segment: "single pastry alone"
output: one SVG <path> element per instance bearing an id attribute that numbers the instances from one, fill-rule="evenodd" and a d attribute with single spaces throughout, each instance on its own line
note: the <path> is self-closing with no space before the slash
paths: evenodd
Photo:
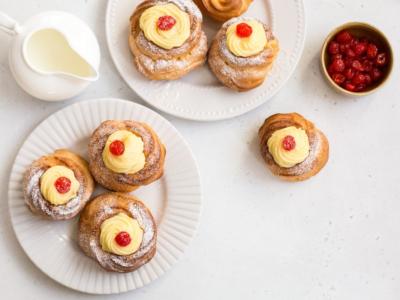
<path id="1" fill-rule="evenodd" d="M 152 259 L 156 252 L 156 240 L 157 234 L 155 221 L 150 211 L 141 201 L 130 195 L 119 193 L 105 193 L 94 198 L 85 208 L 80 216 L 78 241 L 81 248 L 85 254 L 94 259 L 105 269 L 109 271 L 120 272 L 130 272 L 137 269 Z"/>
<path id="2" fill-rule="evenodd" d="M 232 19 L 225 23 L 217 34 L 212 43 L 209 53 L 209 64 L 213 72 L 216 76 L 225 86 L 238 91 L 246 91 L 255 88 L 263 83 L 276 58 L 279 51 L 279 45 L 268 26 L 257 20 L 252 18 L 245 18 L 241 17 Z"/>
<path id="3" fill-rule="evenodd" d="M 129 45 L 134 58 L 134 63 L 139 71 L 148 78 L 154 80 L 172 80 L 180 78 L 205 62 L 208 48 L 207 45 L 207 38 L 202 28 L 202 16 L 200 11 L 192 1 L 180 0 L 146 0 L 137 6 L 130 20 Z"/>
<path id="4" fill-rule="evenodd" d="M 94 132 L 91 137 L 89 143 L 89 164 L 90 170 L 95 180 L 104 187 L 110 190 L 120 192 L 129 192 L 134 190 L 140 186 L 149 184 L 158 179 L 163 175 L 164 164 L 166 152 L 165 148 L 152 128 L 146 124 L 131 120 L 121 121 L 109 120 L 103 122 Z"/>
<path id="5" fill-rule="evenodd" d="M 241 16 L 242 14 L 246 12 L 248 8 L 253 1 L 254 0 L 195 0 L 195 2 L 199 7 L 202 11 L 214 19 L 218 21 L 226 21 L 232 18 Z"/>
<path id="6" fill-rule="evenodd" d="M 91 196 L 94 189 L 94 182 L 88 168 L 87 162 L 83 158 L 68 150 L 63 149 L 54 151 L 52 154 L 41 157 L 32 163 L 26 172 L 23 181 L 25 202 L 32 212 L 54 220 L 63 220 L 70 219 L 77 215 L 83 208 Z"/>
<path id="7" fill-rule="evenodd" d="M 283 179 L 290 181 L 300 181 L 305 180 L 315 175 L 324 167 L 328 160 L 329 156 L 329 144 L 326 136 L 309 121 L 299 114 L 295 113 L 287 114 L 275 114 L 266 119 L 259 131 L 260 144 L 262 156 L 273 174 L 278 176 Z"/>

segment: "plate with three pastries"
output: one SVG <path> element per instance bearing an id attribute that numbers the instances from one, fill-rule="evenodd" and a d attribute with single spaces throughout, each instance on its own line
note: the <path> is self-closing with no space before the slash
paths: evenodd
<path id="1" fill-rule="evenodd" d="M 118 99 L 98 99 L 74 104 L 59 111 L 42 122 L 28 137 L 18 153 L 11 173 L 9 187 L 9 205 L 11 218 L 16 235 L 23 249 L 38 268 L 58 282 L 73 289 L 88 293 L 101 294 L 119 293 L 142 287 L 164 274 L 180 257 L 196 231 L 201 210 L 201 192 L 200 179 L 196 162 L 188 146 L 176 129 L 165 119 L 150 109 L 135 103 Z"/>
<path id="2" fill-rule="evenodd" d="M 128 85 L 143 99 L 155 108 L 172 115 L 191 120 L 208 121 L 227 119 L 243 114 L 261 105 L 277 93 L 291 76 L 302 54 L 305 36 L 305 22 L 304 9 L 302 0 L 283 0 L 279 1 L 261 0 L 145 0 L 109 0 L 106 16 L 106 33 L 110 53 L 119 72 Z"/>

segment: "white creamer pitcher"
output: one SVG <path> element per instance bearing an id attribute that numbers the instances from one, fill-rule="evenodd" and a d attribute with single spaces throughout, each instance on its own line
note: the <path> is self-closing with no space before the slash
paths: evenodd
<path id="1" fill-rule="evenodd" d="M 14 36 L 9 52 L 9 62 L 12 73 L 16 81 L 26 92 L 39 99 L 50 101 L 65 100 L 78 94 L 92 82 L 97 80 L 99 76 L 98 72 L 100 63 L 100 52 L 97 40 L 93 32 L 83 21 L 71 14 L 59 11 L 51 11 L 32 16 L 22 26 L 5 14 L 0 11 L 0 29 Z"/>

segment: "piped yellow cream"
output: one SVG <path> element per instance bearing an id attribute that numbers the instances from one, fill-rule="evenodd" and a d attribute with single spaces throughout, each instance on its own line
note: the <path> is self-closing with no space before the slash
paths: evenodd
<path id="1" fill-rule="evenodd" d="M 190 36 L 190 19 L 189 14 L 183 11 L 174 4 L 168 3 L 169 4 L 156 5 L 145 10 L 140 17 L 139 25 L 146 38 L 158 46 L 165 49 L 169 50 L 175 47 L 181 47 Z M 169 30 L 161 30 L 157 25 L 159 18 L 164 16 L 170 16 L 175 19 L 176 23 Z"/>
<path id="2" fill-rule="evenodd" d="M 308 157 L 310 149 L 309 140 L 307 134 L 303 129 L 292 126 L 275 131 L 268 140 L 268 149 L 274 160 L 280 167 L 287 168 L 293 167 L 297 164 L 302 162 Z M 282 145 L 283 141 L 286 136 L 292 136 L 295 141 L 295 145 L 294 149 L 290 150 L 285 150 Z"/>
<path id="3" fill-rule="evenodd" d="M 121 173 L 132 174 L 136 173 L 145 167 L 145 163 L 144 144 L 141 138 L 137 136 L 131 132 L 126 130 L 119 130 L 110 135 L 107 141 L 102 154 L 103 161 L 106 167 L 111 170 L 117 173 Z M 110 152 L 110 144 L 116 140 L 123 142 L 124 146 L 124 151 L 122 155 L 115 155 Z"/>
<path id="4" fill-rule="evenodd" d="M 249 20 L 247 21 L 235 23 L 229 26 L 226 33 L 226 40 L 228 49 L 235 55 L 241 57 L 249 57 L 257 54 L 264 50 L 264 49 L 267 44 L 267 39 L 264 27 L 261 23 L 255 20 Z M 248 37 L 239 37 L 236 32 L 236 26 L 241 23 L 245 23 L 252 28 L 252 34 Z"/>
<path id="5" fill-rule="evenodd" d="M 43 174 L 40 179 L 40 189 L 41 193 L 45 199 L 49 202 L 54 205 L 62 205 L 66 203 L 76 196 L 80 187 L 79 183 L 75 176 L 74 172 L 70 169 L 64 166 L 53 166 L 46 170 Z M 56 180 L 61 177 L 67 177 L 71 182 L 70 190 L 65 193 L 59 193 L 56 188 L 55 185 Z"/>
<path id="6" fill-rule="evenodd" d="M 140 226 L 137 220 L 130 217 L 124 213 L 120 213 L 112 217 L 103 221 L 100 227 L 100 245 L 104 251 L 118 255 L 128 255 L 132 254 L 138 250 L 141 244 L 143 237 L 143 230 Z M 125 246 L 121 246 L 116 242 L 115 237 L 121 232 L 125 232 L 129 234 L 131 240 L 129 244 Z"/>

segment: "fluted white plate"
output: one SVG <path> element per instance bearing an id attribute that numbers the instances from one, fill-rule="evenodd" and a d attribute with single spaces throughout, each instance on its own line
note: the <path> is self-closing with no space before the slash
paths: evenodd
<path id="1" fill-rule="evenodd" d="M 167 120 L 148 108 L 132 102 L 116 99 L 99 99 L 74 104 L 55 113 L 42 122 L 29 136 L 18 153 L 11 173 L 9 185 L 9 206 L 13 228 L 22 247 L 36 266 L 53 279 L 66 286 L 83 292 L 100 294 L 119 293 L 139 288 L 148 284 L 162 275 L 178 260 L 195 233 L 201 208 L 201 193 L 200 180 L 197 165 L 190 149 L 180 134 Z M 90 135 L 101 122 L 109 119 L 123 120 L 130 119 L 146 122 L 158 133 L 167 150 L 164 176 L 155 183 L 141 188 L 134 192 L 152 211 L 158 225 L 157 253 L 149 263 L 132 273 L 120 274 L 105 271 L 93 260 L 85 256 L 77 244 L 77 218 L 69 221 L 48 221 L 32 214 L 24 203 L 22 189 L 23 173 L 32 161 L 59 148 L 68 148 L 87 158 L 87 146 Z M 96 188 L 96 193 L 100 192 L 102 188 Z"/>
<path id="2" fill-rule="evenodd" d="M 221 120 L 234 117 L 245 113 L 259 106 L 271 98 L 283 87 L 294 71 L 303 51 L 305 36 L 305 17 L 303 0 L 255 0 L 245 15 L 255 17 L 270 25 L 280 44 L 281 50 L 272 70 L 262 86 L 247 92 L 239 93 L 222 86 L 211 72 L 207 64 L 193 71 L 185 77 L 175 81 L 150 81 L 140 74 L 134 66 L 128 44 L 129 18 L 135 7 L 143 0 L 109 0 L 106 15 L 106 32 L 109 49 L 113 60 L 121 76 L 134 91 L 147 102 L 161 111 L 186 119 L 205 121 Z M 209 44 L 221 25 L 204 16 L 204 29 L 208 37 Z"/>

